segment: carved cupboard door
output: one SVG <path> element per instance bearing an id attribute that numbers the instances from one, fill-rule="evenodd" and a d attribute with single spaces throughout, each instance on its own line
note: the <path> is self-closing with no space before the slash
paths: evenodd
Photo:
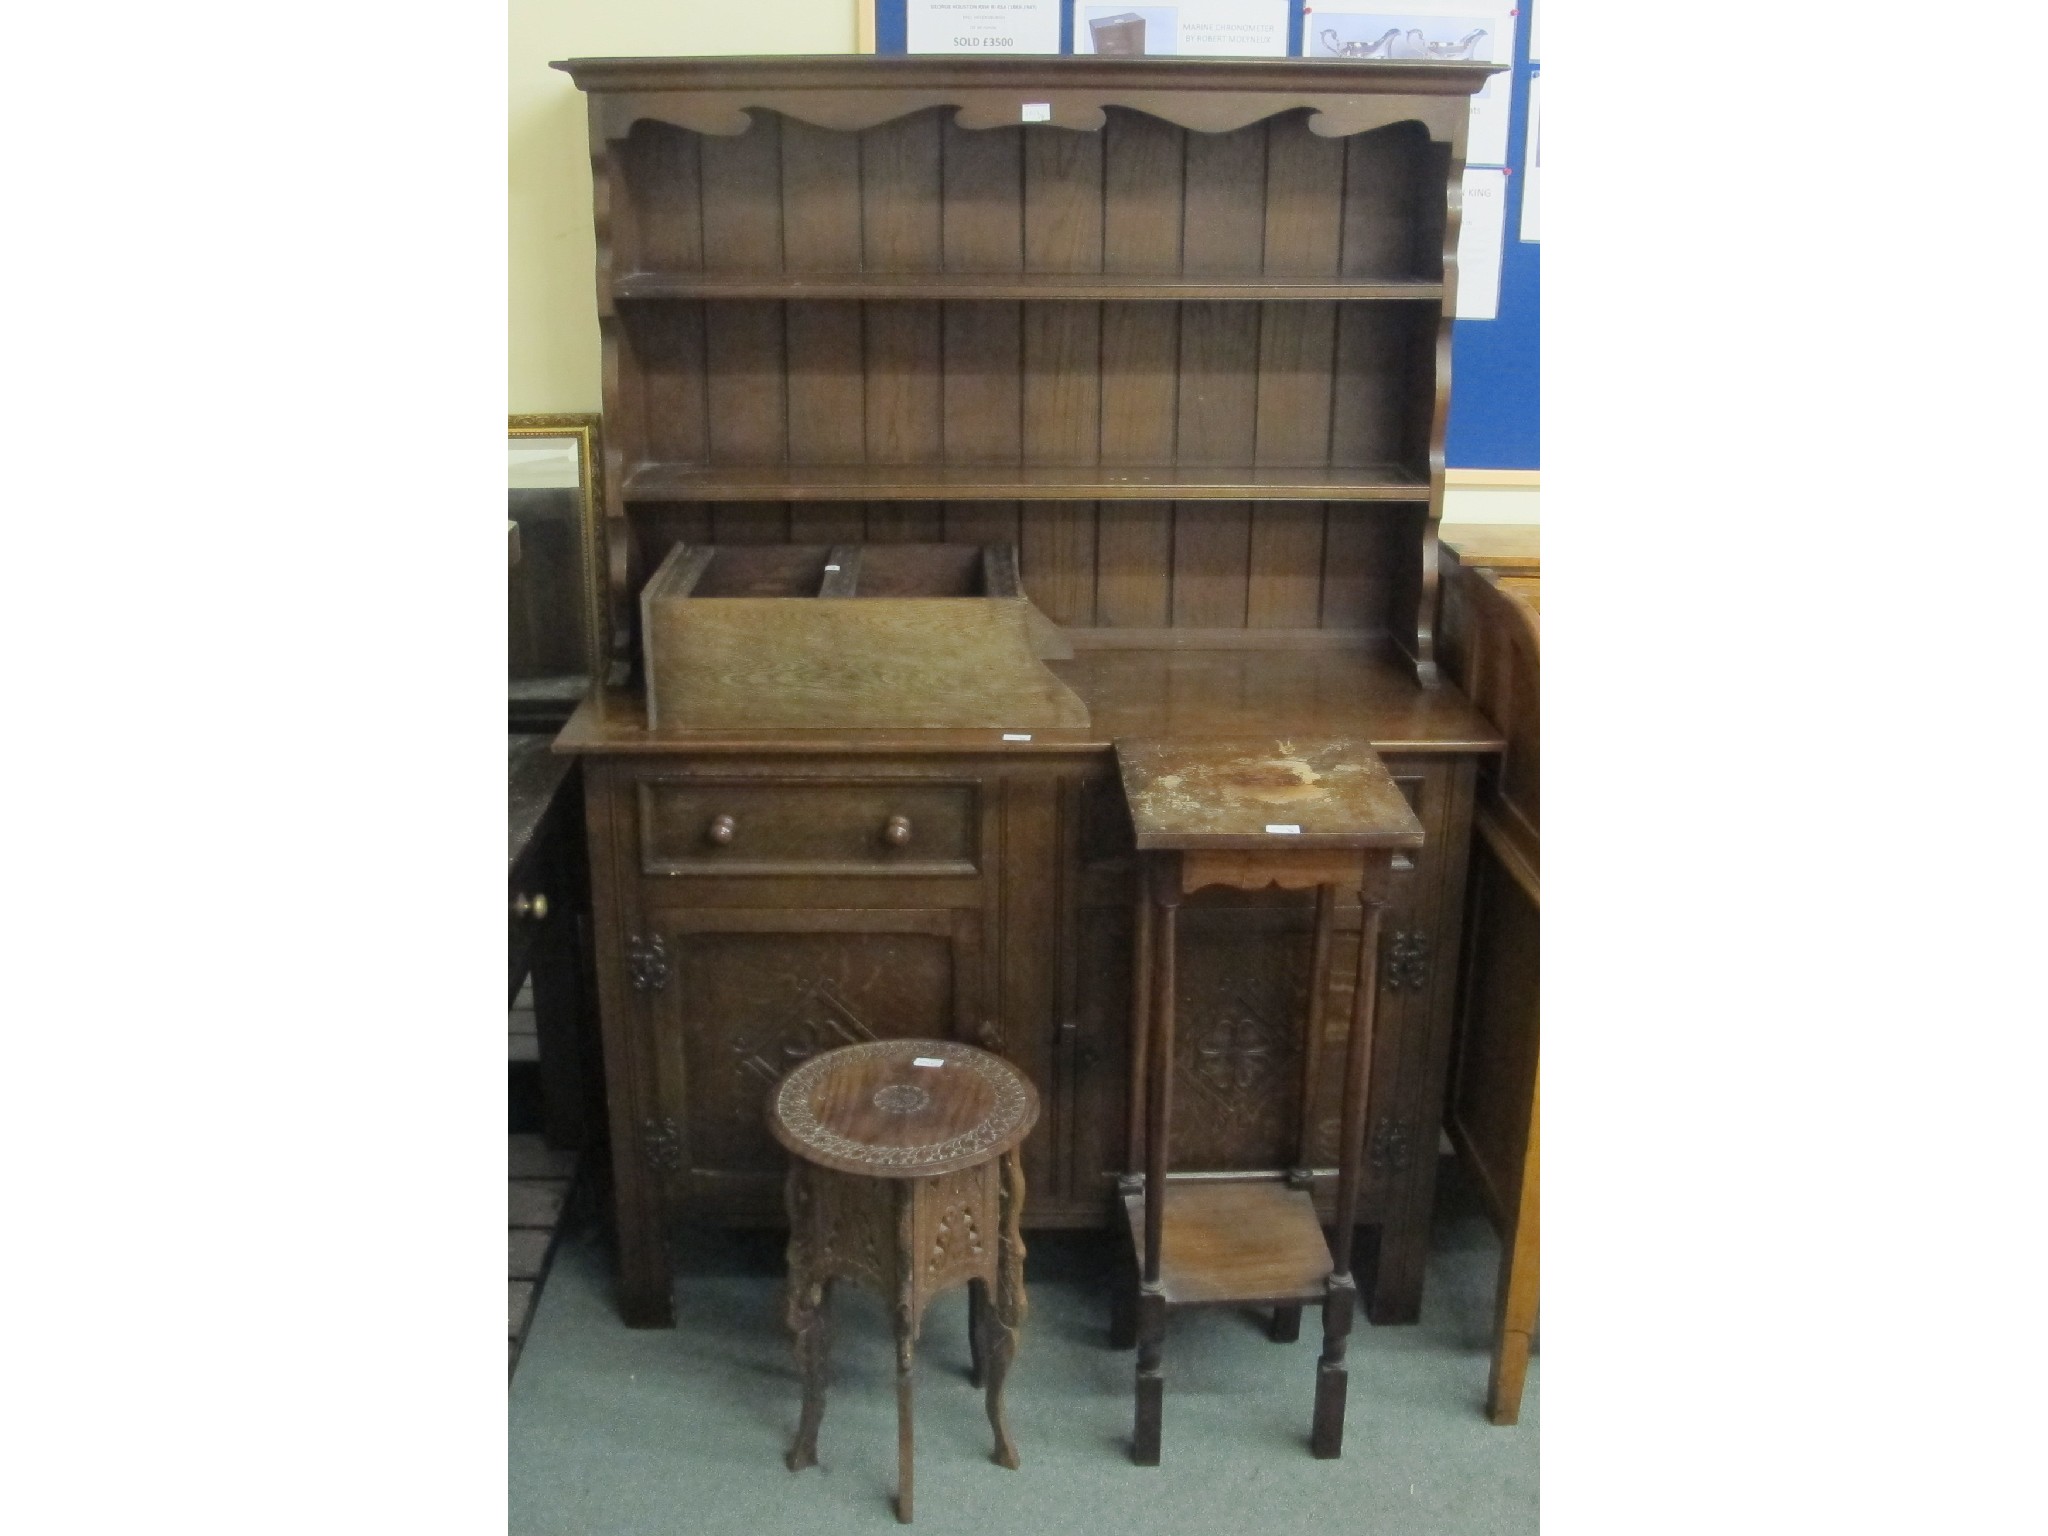
<path id="1" fill-rule="evenodd" d="M 780 1212 L 783 1155 L 766 1130 L 765 1108 L 772 1086 L 796 1064 L 824 1050 L 869 1039 L 933 1037 L 984 1043 L 993 1027 L 984 956 L 984 913 L 978 909 L 708 909 L 654 914 L 650 919 L 668 956 L 669 980 L 647 994 L 661 1113 L 655 1132 L 673 1189 L 708 1214 L 768 1217 Z"/>

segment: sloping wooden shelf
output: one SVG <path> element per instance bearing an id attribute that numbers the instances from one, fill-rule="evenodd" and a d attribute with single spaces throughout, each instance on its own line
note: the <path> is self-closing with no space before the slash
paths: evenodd
<path id="1" fill-rule="evenodd" d="M 613 298 L 626 301 L 703 299 L 915 301 L 950 300 L 1311 301 L 1442 301 L 1441 281 L 1121 274 L 1051 273 L 764 273 L 638 272 L 614 280 Z"/>
<path id="2" fill-rule="evenodd" d="M 1397 465 L 1326 468 L 1227 466 L 802 465 L 704 466 L 649 461 L 629 473 L 622 492 L 628 501 L 718 501 L 1161 500 L 1413 501 L 1428 499 L 1429 478 Z"/>

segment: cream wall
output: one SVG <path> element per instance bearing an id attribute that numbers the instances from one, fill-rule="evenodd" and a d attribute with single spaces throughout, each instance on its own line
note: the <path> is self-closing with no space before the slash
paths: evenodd
<path id="1" fill-rule="evenodd" d="M 509 412 L 595 413 L 602 404 L 593 275 L 595 257 L 584 99 L 566 74 L 548 68 L 549 60 L 579 56 L 804 53 L 849 53 L 855 46 L 856 0 L 723 0 L 510 0 Z"/>
<path id="2" fill-rule="evenodd" d="M 773 3 L 714 4 L 699 0 L 512 0 L 510 11 L 509 412 L 597 413 L 602 406 L 593 277 L 595 259 L 584 99 L 564 73 L 547 68 L 550 60 L 577 56 L 851 52 L 855 48 L 857 0 L 777 0 Z M 1454 471 L 1444 507 L 1447 522 L 1532 524 L 1539 520 L 1536 488 L 1459 484 Z"/>

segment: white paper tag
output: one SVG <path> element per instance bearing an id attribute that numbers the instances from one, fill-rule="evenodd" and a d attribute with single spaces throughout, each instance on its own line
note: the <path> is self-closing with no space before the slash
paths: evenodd
<path id="1" fill-rule="evenodd" d="M 1266 824 L 1264 830 L 1267 834 L 1276 835 L 1299 835 L 1302 828 L 1297 824 Z"/>
<path id="2" fill-rule="evenodd" d="M 836 572 L 841 569 L 840 565 L 827 563 L 823 569 L 827 572 Z"/>
<path id="3" fill-rule="evenodd" d="M 1021 120 L 1026 123 L 1035 122 L 1049 122 L 1051 118 L 1050 103 L 1040 103 L 1028 102 L 1021 105 Z"/>
<path id="4" fill-rule="evenodd" d="M 1001 739 L 1005 741 L 1020 742 L 1030 742 L 1033 736 L 1029 733 L 1003 733 Z"/>
<path id="5" fill-rule="evenodd" d="M 916 1067 L 939 1067 L 945 1065 L 944 1058 L 919 1057 L 914 1059 L 912 1065 Z"/>

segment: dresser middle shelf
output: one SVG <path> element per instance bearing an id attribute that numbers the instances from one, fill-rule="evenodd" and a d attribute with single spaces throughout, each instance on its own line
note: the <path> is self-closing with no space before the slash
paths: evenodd
<path id="1" fill-rule="evenodd" d="M 627 501 L 1006 500 L 1193 500 L 1420 501 L 1429 497 L 1429 476 L 1395 463 L 1339 467 L 1047 465 L 707 465 L 654 461 L 640 464 L 625 477 L 622 494 Z"/>

